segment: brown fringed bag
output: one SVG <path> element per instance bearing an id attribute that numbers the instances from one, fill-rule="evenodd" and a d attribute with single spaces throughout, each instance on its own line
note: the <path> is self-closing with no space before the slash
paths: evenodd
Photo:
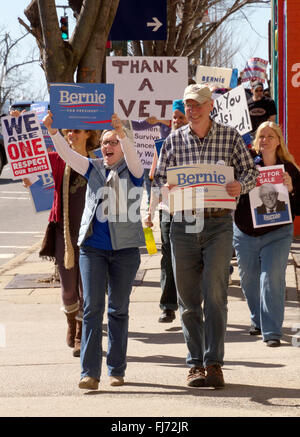
<path id="1" fill-rule="evenodd" d="M 55 243 L 56 223 L 54 222 L 49 222 L 47 227 L 40 251 L 39 252 L 39 256 L 41 257 L 54 258 L 55 256 Z"/>

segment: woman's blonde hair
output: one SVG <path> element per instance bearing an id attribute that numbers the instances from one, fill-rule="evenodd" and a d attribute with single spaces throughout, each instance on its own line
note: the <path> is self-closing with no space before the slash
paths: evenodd
<path id="1" fill-rule="evenodd" d="M 93 150 L 99 147 L 99 138 L 100 134 L 98 130 L 83 130 L 87 133 L 90 133 L 90 135 L 87 140 L 86 143 L 86 150 L 89 151 Z M 62 133 L 67 141 L 67 137 L 68 129 L 62 129 Z M 82 130 L 84 129 L 80 129 L 78 130 Z"/>
<path id="2" fill-rule="evenodd" d="M 294 165 L 300 170 L 298 165 L 297 164 L 293 155 L 288 151 L 283 135 L 281 128 L 281 127 L 274 122 L 270 121 L 266 121 L 259 125 L 259 126 L 256 132 L 256 134 L 254 142 L 254 149 L 258 154 L 259 152 L 259 139 L 262 128 L 263 129 L 267 127 L 271 128 L 272 130 L 277 136 L 279 140 L 279 144 L 276 150 L 276 156 L 283 162 L 290 162 Z"/>

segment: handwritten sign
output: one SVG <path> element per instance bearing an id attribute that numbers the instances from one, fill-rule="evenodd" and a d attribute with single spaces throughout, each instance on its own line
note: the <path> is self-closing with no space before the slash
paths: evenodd
<path id="1" fill-rule="evenodd" d="M 13 174 L 13 179 L 20 179 L 31 175 L 47 173 L 51 172 L 51 168 L 44 140 L 41 128 L 35 112 L 27 112 L 17 117 L 7 116 L 1 118 L 2 126 L 2 130 L 7 158 Z"/>
<path id="2" fill-rule="evenodd" d="M 141 131 L 133 130 L 134 136 L 134 142 L 137 152 L 142 164 L 145 169 L 150 169 L 152 164 L 155 148 L 155 140 L 160 138 L 160 129 L 156 126 L 152 126 L 154 127 Z"/>
<path id="3" fill-rule="evenodd" d="M 221 88 L 228 88 L 230 85 L 232 73 L 232 69 L 215 67 L 203 66 L 198 65 L 196 73 L 196 83 L 206 83 L 210 85 L 215 85 Z"/>
<path id="4" fill-rule="evenodd" d="M 50 85 L 50 105 L 53 116 L 53 127 L 60 129 L 86 129 L 90 130 L 107 129 L 111 129 L 111 117 L 113 113 L 114 91 L 114 84 L 108 84 L 84 83 L 76 84 L 54 83 Z"/>
<path id="5" fill-rule="evenodd" d="M 252 130 L 252 125 L 250 117 L 249 112 L 245 91 L 243 86 L 239 86 L 222 95 L 216 99 L 215 98 L 213 111 L 211 113 L 212 118 L 219 123 L 233 127 L 242 135 L 246 134 Z"/>
<path id="6" fill-rule="evenodd" d="M 284 165 L 276 165 L 278 166 L 260 167 L 259 169 L 260 173 L 257 179 L 256 187 L 249 192 L 250 204 L 253 224 L 254 228 L 277 225 L 287 223 L 291 223 L 292 219 L 290 205 L 289 196 L 287 188 L 283 183 Z"/>
<path id="7" fill-rule="evenodd" d="M 170 212 L 190 209 L 217 208 L 236 209 L 236 199 L 228 195 L 226 188 L 226 184 L 234 180 L 234 176 L 233 167 L 223 165 L 207 164 L 195 164 L 193 165 L 178 167 L 171 167 L 167 169 L 167 182 L 171 185 L 177 185 L 176 189 L 170 193 L 169 198 Z M 196 201 L 201 192 L 200 202 Z"/>
<path id="8" fill-rule="evenodd" d="M 185 88 L 188 84 L 188 66 L 186 57 L 106 57 L 106 66 L 107 82 L 115 84 L 115 111 L 121 118 L 135 120 L 143 119 L 152 116 L 162 119 L 170 120 L 172 117 L 172 106 L 173 100 L 182 98 Z"/>

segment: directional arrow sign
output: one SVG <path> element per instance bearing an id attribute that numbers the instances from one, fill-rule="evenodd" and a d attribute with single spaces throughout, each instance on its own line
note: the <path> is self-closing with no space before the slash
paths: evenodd
<path id="1" fill-rule="evenodd" d="M 153 17 L 153 22 L 149 22 L 147 23 L 147 27 L 149 27 L 153 26 L 153 31 L 156 32 L 162 25 L 162 23 L 156 18 L 158 17 Z"/>
<path id="2" fill-rule="evenodd" d="M 112 26 L 109 37 L 109 40 L 115 41 L 134 40 L 166 40 L 167 34 L 167 0 L 152 0 L 149 2 L 145 0 L 120 0 L 115 19 Z"/>

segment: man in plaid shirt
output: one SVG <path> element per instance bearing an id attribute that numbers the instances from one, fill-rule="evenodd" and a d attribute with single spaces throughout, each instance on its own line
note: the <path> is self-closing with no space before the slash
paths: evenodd
<path id="1" fill-rule="evenodd" d="M 197 387 L 202 386 L 225 387 L 222 369 L 224 354 L 224 341 L 227 319 L 227 293 L 230 261 L 232 256 L 232 210 L 213 208 L 204 210 L 204 223 L 200 232 L 190 233 L 191 218 L 196 221 L 196 211 L 185 211 L 180 221 L 173 219 L 170 235 L 172 250 L 172 260 L 178 295 L 178 301 L 184 337 L 188 349 L 187 362 L 190 369 L 187 379 L 188 386 Z M 206 85 L 194 84 L 186 88 L 184 94 L 185 113 L 189 124 L 171 133 L 166 139 L 160 154 L 156 172 L 154 186 L 163 187 L 167 182 L 167 167 L 195 164 L 220 164 L 234 167 L 234 181 L 226 185 L 226 191 L 230 196 L 235 197 L 248 192 L 255 186 L 258 173 L 242 138 L 234 128 L 218 124 L 210 119 L 210 113 L 213 108 L 213 102 L 210 89 Z"/>

